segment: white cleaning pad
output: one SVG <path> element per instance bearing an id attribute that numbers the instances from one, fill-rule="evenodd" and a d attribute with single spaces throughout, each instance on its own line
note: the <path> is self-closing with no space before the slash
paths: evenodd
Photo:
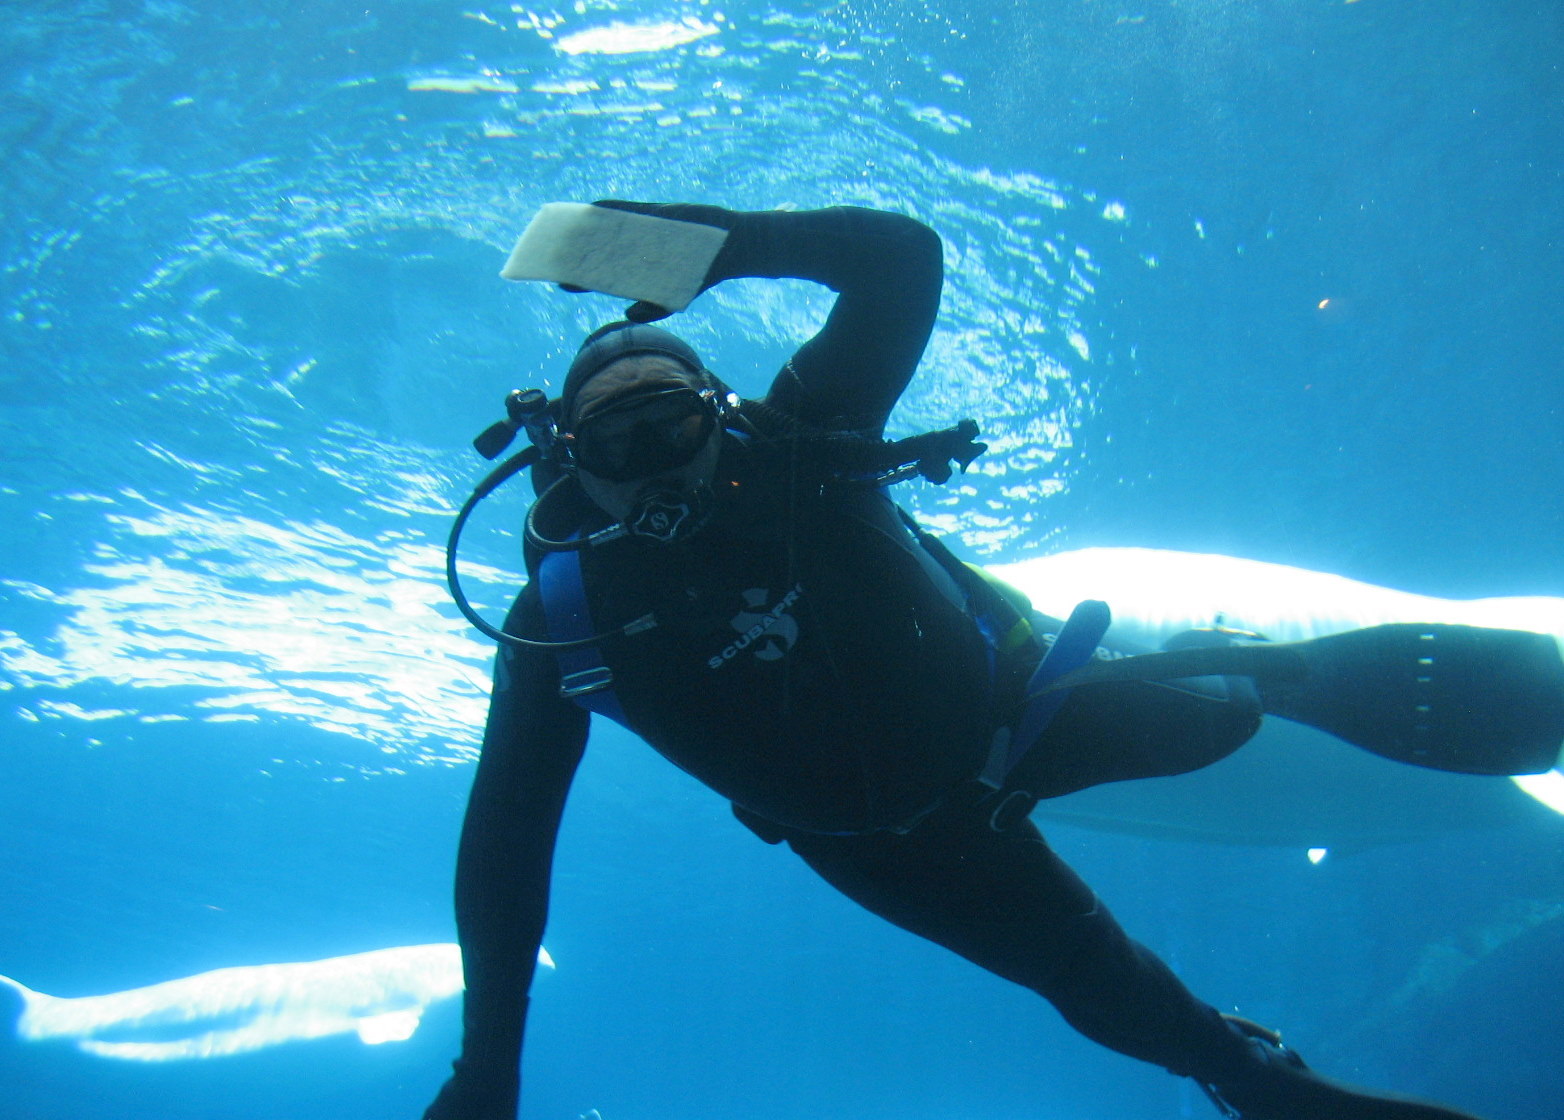
<path id="1" fill-rule="evenodd" d="M 500 275 L 507 280 L 538 280 L 574 286 L 623 298 L 654 303 L 671 311 L 682 310 L 697 296 L 708 270 L 727 237 L 727 231 L 715 227 L 585 204 L 552 202 L 541 207 L 519 239 Z"/>

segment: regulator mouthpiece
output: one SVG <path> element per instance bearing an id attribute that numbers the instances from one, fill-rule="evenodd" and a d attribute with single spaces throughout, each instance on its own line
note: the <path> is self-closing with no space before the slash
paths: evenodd
<path id="1" fill-rule="evenodd" d="M 689 493 L 677 490 L 658 490 L 644 496 L 623 523 L 631 535 L 658 543 L 667 544 L 692 535 L 705 523 L 711 511 L 712 493 L 708 487 L 702 486 Z"/>

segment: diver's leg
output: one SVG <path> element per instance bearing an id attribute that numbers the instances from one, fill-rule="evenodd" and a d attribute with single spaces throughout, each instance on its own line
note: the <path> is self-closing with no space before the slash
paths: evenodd
<path id="1" fill-rule="evenodd" d="M 828 882 L 873 912 L 1047 998 L 1070 1024 L 1097 1043 L 1209 1085 L 1242 1120 L 1474 1120 L 1442 1107 L 1364 1092 L 1320 1078 L 1294 1059 L 1196 998 L 1152 952 L 1129 938 L 1089 887 L 1053 853 L 1031 822 L 1023 820 L 1000 833 L 968 807 L 938 813 L 904 836 L 886 833 L 849 837 L 788 834 L 789 845 Z"/>
<path id="2" fill-rule="evenodd" d="M 1077 688 L 1007 780 L 1007 788 L 1027 791 L 1035 800 L 1056 797 L 1108 782 L 1176 775 L 1199 769 L 1231 755 L 1254 735 L 1261 723 L 1261 704 L 1252 683 L 1244 677 L 1206 677 L 1162 682 L 1124 681 Z"/>
<path id="3" fill-rule="evenodd" d="M 821 877 L 873 912 L 1047 998 L 1076 1029 L 1104 1046 L 1180 1073 L 1208 1080 L 1242 1066 L 1246 1048 L 1214 1009 L 1195 998 L 1158 958 L 1128 937 L 1093 891 L 1053 852 L 1028 820 L 1001 834 L 965 814 L 937 814 L 906 835 L 883 833 L 852 837 L 789 834 L 789 844 Z"/>

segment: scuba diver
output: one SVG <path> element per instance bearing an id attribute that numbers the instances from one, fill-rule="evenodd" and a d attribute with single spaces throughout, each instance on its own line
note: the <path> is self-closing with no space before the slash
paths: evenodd
<path id="1" fill-rule="evenodd" d="M 941 300 L 942 243 L 932 230 L 907 216 L 853 207 L 778 213 L 611 201 L 576 208 L 576 260 L 612 268 L 695 269 L 687 292 L 650 302 L 646 282 L 582 281 L 553 258 L 528 277 L 635 299 L 625 318 L 589 335 L 570 364 L 557 401 L 536 390 L 511 394 L 508 418 L 475 442 L 492 459 L 516 432 L 531 444 L 482 483 L 452 530 L 449 572 L 461 608 L 499 642 L 492 700 L 457 856 L 456 913 L 466 979 L 461 1054 L 424 1120 L 514 1120 L 528 995 L 546 917 L 556 833 L 594 712 L 617 721 L 730 802 L 736 816 L 766 843 L 785 843 L 826 881 L 869 910 L 1041 995 L 1089 1039 L 1197 1082 L 1224 1116 L 1265 1120 L 1473 1120 L 1453 1109 L 1344 1085 L 1315 1073 L 1269 1029 L 1210 1007 L 1122 928 L 1090 888 L 1052 851 L 1027 816 L 1037 801 L 1108 781 L 1182 773 L 1222 759 L 1254 735 L 1265 712 L 1310 723 L 1402 762 L 1475 773 L 1539 772 L 1552 766 L 1564 736 L 1564 662 L 1551 636 L 1443 625 L 1390 626 L 1286 645 L 1218 631 L 1197 631 L 1145 655 L 1101 648 L 1108 608 L 1085 602 L 1065 621 L 1038 616 L 1020 594 L 961 561 L 893 504 L 889 484 L 912 475 L 942 482 L 983 450 L 972 422 L 898 441 L 883 439 L 885 421 L 919 364 Z M 838 294 L 823 327 L 786 361 L 762 400 L 739 400 L 678 336 L 650 324 L 715 284 L 738 277 L 794 278 L 826 285 Z M 476 501 L 526 467 L 538 494 L 526 518 L 527 582 L 500 630 L 476 617 L 456 585 L 455 543 Z M 593 228 L 627 221 L 669 251 L 592 246 Z"/>

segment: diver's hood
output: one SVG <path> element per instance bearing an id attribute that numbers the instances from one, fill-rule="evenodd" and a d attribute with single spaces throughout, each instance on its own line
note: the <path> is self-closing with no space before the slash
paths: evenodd
<path id="1" fill-rule="evenodd" d="M 703 378 L 708 375 L 703 363 L 692 347 L 671 332 L 649 325 L 622 321 L 609 324 L 588 336 L 572 361 L 562 387 L 560 413 L 561 423 L 572 417 L 576 395 L 589 379 L 614 362 L 633 355 L 655 355 L 667 357 Z"/>

